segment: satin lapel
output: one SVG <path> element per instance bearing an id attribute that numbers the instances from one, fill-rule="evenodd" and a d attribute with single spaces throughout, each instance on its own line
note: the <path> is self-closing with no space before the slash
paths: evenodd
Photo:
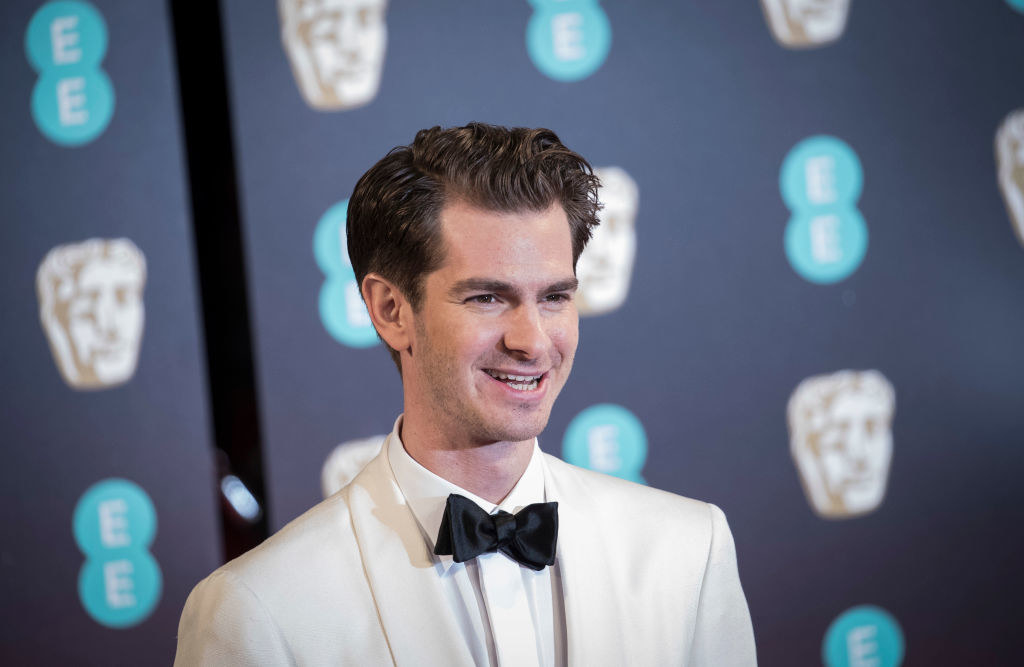
<path id="1" fill-rule="evenodd" d="M 573 667 L 590 667 L 597 665 L 628 665 L 623 636 L 623 620 L 618 611 L 622 606 L 611 586 L 602 585 L 614 565 L 598 519 L 590 510 L 595 505 L 587 490 L 579 481 L 573 468 L 553 457 L 545 456 L 545 493 L 548 501 L 558 501 L 559 525 L 557 561 L 561 577 L 566 621 L 568 666 Z"/>
<path id="2" fill-rule="evenodd" d="M 415 518 L 396 484 L 387 457 L 388 446 L 386 441 L 382 452 L 360 473 L 348 488 L 349 505 L 356 537 L 379 616 L 395 662 L 399 667 L 473 665 L 472 657 L 451 611 L 447 607 L 436 568 Z"/>

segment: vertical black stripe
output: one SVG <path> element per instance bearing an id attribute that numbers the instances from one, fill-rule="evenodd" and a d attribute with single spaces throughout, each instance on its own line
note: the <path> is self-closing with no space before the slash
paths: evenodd
<path id="1" fill-rule="evenodd" d="M 169 1 L 174 37 L 183 128 L 205 339 L 211 407 L 218 478 L 210 482 L 218 485 L 223 532 L 223 551 L 225 559 L 233 558 L 261 542 L 268 535 L 259 415 L 234 152 L 219 2 Z M 256 520 L 245 520 L 232 507 L 219 488 L 222 478 L 232 474 L 238 477 L 258 500 L 262 511 Z"/>

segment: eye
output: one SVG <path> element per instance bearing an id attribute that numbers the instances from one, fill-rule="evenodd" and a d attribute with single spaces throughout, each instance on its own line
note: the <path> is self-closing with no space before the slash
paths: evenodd
<path id="1" fill-rule="evenodd" d="M 560 292 L 556 293 L 549 294 L 545 296 L 545 301 L 552 303 L 562 303 L 567 302 L 571 300 L 571 294 Z"/>
<path id="2" fill-rule="evenodd" d="M 466 303 L 483 304 L 490 304 L 495 303 L 496 300 L 494 294 L 482 294 L 480 295 L 476 295 L 468 298 Z"/>

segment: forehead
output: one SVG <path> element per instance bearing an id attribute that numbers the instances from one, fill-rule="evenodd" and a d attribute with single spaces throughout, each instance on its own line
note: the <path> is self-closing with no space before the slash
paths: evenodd
<path id="1" fill-rule="evenodd" d="M 444 261 L 438 271 L 453 275 L 470 273 L 475 277 L 522 278 L 533 276 L 539 281 L 573 276 L 572 243 L 568 219 L 560 205 L 555 204 L 543 211 L 498 212 L 479 208 L 458 199 L 445 205 L 439 216 L 440 228 L 444 250 Z"/>

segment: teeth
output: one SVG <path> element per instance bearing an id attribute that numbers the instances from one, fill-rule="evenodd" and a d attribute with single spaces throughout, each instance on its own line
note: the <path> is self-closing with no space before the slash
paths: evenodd
<path id="1" fill-rule="evenodd" d="M 502 380 L 510 380 L 514 382 L 535 382 L 539 380 L 541 376 L 525 376 L 501 373 L 499 372 L 488 370 L 487 373 L 496 378 Z"/>
<path id="2" fill-rule="evenodd" d="M 508 386 L 519 391 L 531 391 L 537 389 L 541 376 L 524 376 L 504 373 L 488 370 L 486 372 L 496 379 L 505 381 Z"/>

